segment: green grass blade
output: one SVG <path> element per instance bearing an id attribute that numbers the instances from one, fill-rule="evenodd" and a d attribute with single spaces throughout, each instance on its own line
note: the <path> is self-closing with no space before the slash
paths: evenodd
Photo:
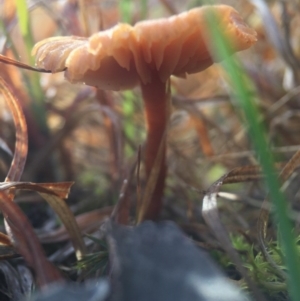
<path id="1" fill-rule="evenodd" d="M 29 94 L 33 101 L 31 105 L 33 113 L 37 122 L 41 129 L 44 134 L 48 135 L 48 127 L 46 121 L 46 112 L 44 104 L 44 97 L 42 89 L 40 85 L 40 78 L 39 74 L 35 73 L 29 73 L 31 74 L 24 73 L 25 81 L 26 82 Z M 18 19 L 20 29 L 25 45 L 27 56 L 31 65 L 34 65 L 34 59 L 31 55 L 31 50 L 34 44 L 34 40 L 32 34 L 30 26 L 30 22 L 29 13 L 27 5 L 26 0 L 15 0 Z"/>
<path id="2" fill-rule="evenodd" d="M 16 4 L 17 14 L 19 22 L 20 29 L 23 36 L 25 36 L 27 35 L 29 31 L 28 29 L 29 19 L 27 7 L 26 2 L 26 0 L 16 0 Z"/>
<path id="3" fill-rule="evenodd" d="M 132 5 L 131 6 L 132 2 L 131 0 L 121 0 L 119 5 L 121 13 L 122 19 L 123 22 L 127 23 L 131 23 Z"/>
<path id="4" fill-rule="evenodd" d="M 266 177 L 265 181 L 274 209 L 274 215 L 275 221 L 278 225 L 278 229 L 281 237 L 285 256 L 285 261 L 289 274 L 288 284 L 290 296 L 294 301 L 300 301 L 300 296 L 299 282 L 300 276 L 300 268 L 294 236 L 292 230 L 292 224 L 288 217 L 288 205 L 280 189 L 280 184 L 275 172 L 274 165 L 274 160 L 266 141 L 266 132 L 264 127 L 260 122 L 260 114 L 256 105 L 251 82 L 247 76 L 238 60 L 230 55 L 229 48 L 225 39 L 221 34 L 221 30 L 216 25 L 215 16 L 211 14 L 207 19 L 211 32 L 211 34 L 214 38 L 212 49 L 216 50 L 216 57 L 223 60 L 223 66 L 227 73 L 233 90 L 235 105 L 240 109 L 244 116 L 249 135 L 264 173 Z"/>
<path id="5" fill-rule="evenodd" d="M 30 54 L 31 50 L 33 46 L 33 40 L 30 28 L 29 18 L 29 14 L 26 2 L 26 0 L 15 0 L 19 26 L 20 26 L 20 30 L 24 41 L 26 46 L 26 50 L 31 64 L 33 64 L 33 59 Z"/>

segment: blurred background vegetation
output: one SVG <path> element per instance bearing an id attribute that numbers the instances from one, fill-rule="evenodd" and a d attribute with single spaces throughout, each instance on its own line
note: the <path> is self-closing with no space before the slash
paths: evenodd
<path id="1" fill-rule="evenodd" d="M 84 85 L 72 85 L 64 79 L 62 74 L 38 74 L 2 64 L 0 68 L 0 76 L 5 80 L 21 103 L 27 120 L 29 139 L 29 154 L 22 180 L 34 182 L 50 182 L 75 181 L 68 202 L 75 215 L 80 215 L 79 225 L 84 233 L 94 233 L 111 211 L 111 206 L 117 203 L 123 182 L 129 175 L 138 155 L 139 146 L 143 145 L 146 136 L 140 88 L 121 92 L 101 91 Z M 174 220 L 200 246 L 210 251 L 234 280 L 241 281 L 240 275 L 222 250 L 220 245 L 202 219 L 201 210 L 203 193 L 216 180 L 234 168 L 258 164 L 247 130 L 242 120 L 244 115 L 231 101 L 231 90 L 225 73 L 220 65 L 214 65 L 205 71 L 185 78 L 172 78 L 172 111 L 168 134 L 168 174 L 163 211 L 160 218 Z M 232 5 L 258 34 L 258 42 L 252 48 L 237 55 L 242 65 L 252 82 L 255 101 L 260 111 L 258 119 L 264 121 L 267 132 L 267 141 L 277 161 L 285 162 L 299 149 L 300 111 L 299 85 L 300 55 L 299 33 L 300 13 L 300 1 L 253 1 L 226 0 L 214 2 Z M 120 22 L 135 23 L 140 20 L 169 16 L 202 4 L 206 1 L 156 0 L 88 0 L 42 1 L 0 0 L 0 53 L 33 66 L 34 61 L 30 54 L 33 45 L 44 38 L 63 35 L 88 36 L 95 32 L 109 28 Z M 250 274 L 267 293 L 271 300 L 288 300 L 285 281 L 263 257 L 257 245 L 257 232 L 256 225 L 266 190 L 260 181 L 223 186 L 219 207 L 222 219 L 232 236 L 233 244 L 242 256 Z M 73 259 L 67 240 L 67 235 L 52 212 L 39 196 L 29 193 L 22 193 L 16 198 L 28 216 L 53 260 L 68 267 Z M 0 95 L 0 141 L 1 145 L 0 174 L 4 180 L 11 160 L 7 152 L 7 147 L 13 151 L 15 132 L 11 115 Z M 299 228 L 299 175 L 296 171 L 284 189 L 292 211 L 296 234 Z M 284 271 L 276 229 L 270 221 L 268 227 L 269 254 Z M 128 197 L 134 202 L 137 197 L 135 175 L 131 182 Z M 267 3 L 267 15 L 263 14 L 260 2 Z M 272 17 L 274 24 L 268 20 L 266 16 Z M 0 225 L 0 230 L 4 233 L 4 226 Z"/>

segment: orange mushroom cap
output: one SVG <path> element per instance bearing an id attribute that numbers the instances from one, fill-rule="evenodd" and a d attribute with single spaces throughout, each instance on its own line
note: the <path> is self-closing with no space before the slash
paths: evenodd
<path id="1" fill-rule="evenodd" d="M 206 16 L 209 10 L 213 8 L 225 36 L 232 47 L 232 52 L 240 51 L 248 48 L 256 42 L 256 32 L 247 26 L 236 11 L 232 7 L 224 5 L 216 6 L 202 6 L 169 18 L 138 22 L 134 27 L 127 24 L 119 24 L 110 29 L 96 33 L 89 38 L 85 38 L 72 36 L 68 37 L 55 37 L 44 40 L 36 44 L 32 52 L 36 57 L 36 66 L 54 72 L 65 70 L 65 77 L 72 83 L 80 82 L 106 90 L 120 90 L 134 87 L 139 82 L 146 84 L 152 81 L 153 76 L 158 76 L 161 82 L 166 82 L 171 75 L 181 76 L 187 73 L 196 73 L 205 69 L 213 63 L 213 59 L 210 53 L 208 43 L 212 37 L 208 35 Z"/>

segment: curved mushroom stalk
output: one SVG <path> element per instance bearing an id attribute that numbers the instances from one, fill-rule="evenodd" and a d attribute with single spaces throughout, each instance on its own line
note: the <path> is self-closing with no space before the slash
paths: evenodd
<path id="1" fill-rule="evenodd" d="M 150 202 L 142 219 L 156 219 L 158 216 L 162 206 L 162 199 L 167 169 L 165 160 L 166 154 L 166 130 L 169 117 L 170 108 L 169 107 L 169 94 L 167 90 L 167 84 L 163 82 L 157 77 L 155 77 L 150 84 L 141 84 L 141 88 L 142 92 L 145 110 L 145 115 L 147 130 L 147 137 L 145 151 L 145 167 L 147 178 L 149 179 L 151 172 L 155 165 L 158 156 L 161 155 L 159 163 L 157 167 L 159 169 L 154 190 L 151 197 Z M 163 153 L 159 154 L 159 149 Z"/>
<path id="2" fill-rule="evenodd" d="M 224 36 L 230 44 L 232 53 L 246 49 L 256 42 L 256 32 L 247 26 L 236 11 L 231 7 L 224 5 L 216 6 L 202 6 L 169 18 L 139 22 L 133 27 L 127 24 L 119 24 L 108 30 L 97 33 L 88 38 L 72 37 L 59 37 L 47 39 L 36 44 L 33 50 L 38 67 L 54 72 L 65 69 L 65 77 L 71 82 L 79 82 L 109 90 L 118 90 L 132 88 L 140 82 L 145 105 L 145 111 L 148 133 L 145 161 L 147 176 L 151 172 L 168 119 L 168 105 L 166 89 L 166 85 L 171 75 L 181 76 L 187 73 L 197 73 L 212 65 L 214 61 L 209 50 L 209 45 L 213 38 L 209 33 L 206 14 L 214 12 Z M 161 207 L 161 201 L 166 171 L 164 153 L 155 190 L 149 208 L 144 217 L 153 219 L 157 218 Z"/>

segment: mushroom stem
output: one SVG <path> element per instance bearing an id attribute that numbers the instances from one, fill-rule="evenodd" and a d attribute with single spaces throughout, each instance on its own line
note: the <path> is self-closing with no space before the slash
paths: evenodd
<path id="1" fill-rule="evenodd" d="M 160 163 L 157 179 L 149 205 L 145 213 L 144 218 L 153 220 L 157 219 L 162 207 L 162 197 L 165 183 L 166 171 L 167 171 L 165 159 L 166 153 L 166 141 L 162 141 L 165 135 L 164 135 L 169 118 L 169 105 L 167 88 L 167 84 L 161 81 L 158 77 L 154 77 L 151 83 L 145 84 L 141 84 L 142 93 L 144 102 L 147 131 L 147 136 L 145 152 L 145 166 L 147 178 L 149 177 L 159 151 L 161 143 L 163 143 L 162 148 L 162 156 Z"/>

